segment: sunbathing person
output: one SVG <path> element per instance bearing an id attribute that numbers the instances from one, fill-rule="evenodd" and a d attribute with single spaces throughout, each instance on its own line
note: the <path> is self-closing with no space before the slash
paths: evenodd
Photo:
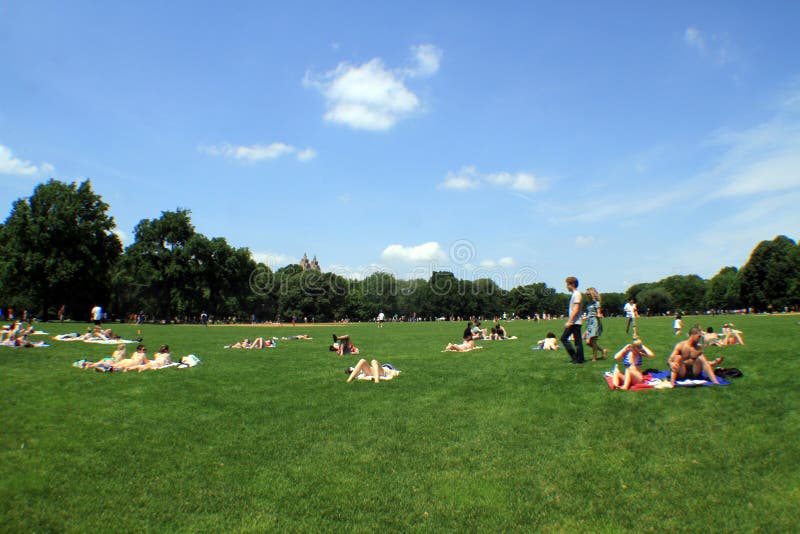
<path id="1" fill-rule="evenodd" d="M 129 358 L 124 359 L 113 365 L 112 368 L 115 371 L 121 371 L 126 372 L 130 369 L 148 363 L 146 355 L 147 351 L 144 345 L 138 345 L 135 353 Z"/>
<path id="2" fill-rule="evenodd" d="M 471 330 L 472 334 L 472 339 L 489 339 L 489 334 L 488 329 L 480 329 L 481 322 L 476 320 Z"/>
<path id="3" fill-rule="evenodd" d="M 625 367 L 624 375 L 615 365 L 612 382 L 615 387 L 625 390 L 644 381 L 641 368 L 643 357 L 653 358 L 655 355 L 652 350 L 643 344 L 641 340 L 637 338 L 631 343 L 624 346 L 613 358 L 617 361 L 622 360 Z"/>
<path id="4" fill-rule="evenodd" d="M 294 335 L 286 337 L 281 337 L 281 340 L 312 340 L 313 338 L 305 334 L 300 334 L 302 335 Z"/>
<path id="5" fill-rule="evenodd" d="M 501 340 L 510 339 L 506 330 L 502 325 L 498 323 L 492 329 L 490 337 L 493 340 Z"/>
<path id="6" fill-rule="evenodd" d="M 443 351 L 460 352 L 468 352 L 474 350 L 482 349 L 482 347 L 475 346 L 474 339 L 464 339 L 461 344 L 448 343 L 448 344 Z"/>
<path id="7" fill-rule="evenodd" d="M 548 332 L 545 338 L 537 341 L 537 345 L 533 350 L 559 350 L 558 339 L 554 332 Z"/>
<path id="8" fill-rule="evenodd" d="M 265 339 L 261 337 L 257 337 L 249 346 L 245 348 L 256 349 L 271 348 L 276 346 L 277 342 L 272 339 Z"/>
<path id="9" fill-rule="evenodd" d="M 703 344 L 706 346 L 718 346 L 724 344 L 723 340 L 714 332 L 713 327 L 709 326 L 706 331 L 703 335 Z"/>
<path id="10" fill-rule="evenodd" d="M 348 383 L 355 379 L 364 380 L 373 380 L 376 384 L 381 380 L 391 380 L 401 372 L 389 364 L 380 364 L 374 359 L 369 363 L 364 359 L 360 359 L 356 366 L 347 369 L 346 372 L 349 372 Z"/>
<path id="11" fill-rule="evenodd" d="M 671 372 L 671 377 L 670 382 L 673 388 L 677 379 L 691 379 L 700 378 L 701 374 L 705 374 L 706 377 L 715 384 L 720 384 L 711 365 L 703 354 L 700 342 L 702 335 L 702 331 L 698 328 L 693 327 L 689 333 L 689 339 L 681 342 L 676 345 L 668 360 Z M 717 359 L 714 364 L 718 363 L 722 359 Z"/>
<path id="12" fill-rule="evenodd" d="M 138 372 L 141 372 L 145 370 L 156 370 L 172 363 L 171 354 L 168 345 L 162 345 L 159 349 L 157 353 L 155 353 L 153 359 L 137 367 Z"/>
<path id="13" fill-rule="evenodd" d="M 723 339 L 723 344 L 726 345 L 745 344 L 741 336 L 742 332 L 733 328 L 733 323 L 727 323 L 723 325 L 722 330 L 724 338 Z"/>
<path id="14" fill-rule="evenodd" d="M 353 345 L 349 335 L 339 336 L 332 334 L 333 340 L 333 344 L 329 348 L 330 351 L 335 352 L 341 356 L 347 354 L 359 354 L 359 349 Z"/>
<path id="15" fill-rule="evenodd" d="M 122 343 L 117 346 L 117 349 L 113 352 L 111 357 L 106 357 L 99 361 L 93 363 L 91 362 L 86 362 L 83 366 L 83 368 L 113 367 L 114 365 L 119 363 L 126 359 L 127 353 L 127 344 Z"/>

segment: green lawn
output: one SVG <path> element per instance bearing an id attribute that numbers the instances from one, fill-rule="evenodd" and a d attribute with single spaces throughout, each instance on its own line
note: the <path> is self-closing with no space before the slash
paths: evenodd
<path id="1" fill-rule="evenodd" d="M 506 322 L 519 341 L 484 342 L 485 350 L 464 354 L 440 352 L 448 341 L 458 341 L 464 325 L 449 323 L 327 326 L 249 327 L 143 326 L 142 333 L 151 351 L 168 342 L 174 355 L 197 354 L 205 364 L 189 370 L 104 374 L 70 367 L 74 359 L 108 356 L 114 347 L 56 342 L 49 349 L 0 349 L 0 530 L 24 532 L 69 531 L 182 532 L 435 530 L 589 532 L 618 531 L 795 531 L 800 520 L 800 398 L 797 392 L 799 316 L 733 318 L 748 345 L 708 350 L 745 373 L 730 386 L 634 392 L 609 391 L 601 374 L 609 362 L 566 365 L 567 353 L 529 350 L 549 329 L 560 335 L 562 323 Z M 326 349 L 332 333 L 350 333 L 366 357 L 390 362 L 404 372 L 392 382 L 345 384 L 344 368 L 357 358 L 340 358 Z M 675 341 L 669 318 L 641 319 L 640 333 L 657 354 L 653 367 L 665 368 L 664 361 Z M 307 332 L 314 341 L 282 341 L 278 348 L 255 351 L 223 350 L 223 345 L 244 337 L 283 335 Z M 624 319 L 607 319 L 601 344 L 614 351 L 626 342 Z M 51 333 L 85 329 L 85 325 L 47 325 Z M 135 338 L 135 326 L 118 326 L 119 333 Z M 685 317 L 686 326 L 694 323 L 705 318 Z M 717 329 L 726 318 L 709 322 Z"/>

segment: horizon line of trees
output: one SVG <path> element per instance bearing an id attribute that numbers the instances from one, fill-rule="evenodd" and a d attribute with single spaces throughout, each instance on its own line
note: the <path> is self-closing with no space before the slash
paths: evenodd
<path id="1" fill-rule="evenodd" d="M 386 272 L 376 272 L 361 280 L 348 279 L 337 274 L 305 270 L 295 263 L 275 270 L 254 260 L 248 248 L 232 248 L 224 238 L 209 238 L 195 231 L 188 208 L 164 211 L 158 219 L 142 219 L 134 229 L 134 242 L 125 248 L 113 231 L 116 225 L 101 197 L 92 191 L 90 180 L 68 184 L 52 179 L 36 186 L 31 197 L 15 200 L 10 215 L 0 227 L 0 303 L 18 310 L 27 309 L 44 321 L 53 316 L 62 305 L 74 319 L 85 319 L 94 304 L 103 303 L 111 315 L 121 319 L 136 314 L 165 320 L 195 318 L 204 311 L 212 317 L 267 320 L 309 317 L 317 321 L 374 319 L 379 311 L 406 317 L 499 317 L 505 313 L 522 317 L 537 313 L 559 315 L 566 309 L 568 296 L 540 282 L 505 290 L 490 279 L 464 280 L 447 271 L 434 271 L 428 279 L 401 280 Z M 679 310 L 687 313 L 720 310 L 751 309 L 756 312 L 799 308 L 800 302 L 800 245 L 788 237 L 780 236 L 758 243 L 744 267 L 725 266 L 708 281 L 697 275 L 674 275 L 655 282 L 635 284 L 624 293 L 603 293 L 603 308 L 608 316 L 619 314 L 625 301 L 635 297 L 642 313 L 659 314 Z"/>

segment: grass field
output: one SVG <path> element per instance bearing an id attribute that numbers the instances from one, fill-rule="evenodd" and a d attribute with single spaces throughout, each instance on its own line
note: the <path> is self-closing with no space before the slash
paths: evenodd
<path id="1" fill-rule="evenodd" d="M 381 530 L 599 532 L 622 531 L 732 531 L 795 532 L 800 518 L 800 397 L 797 392 L 799 316 L 734 318 L 748 345 L 708 349 L 745 373 L 730 386 L 634 392 L 609 391 L 601 375 L 609 362 L 566 365 L 567 353 L 529 350 L 549 329 L 560 335 L 562 323 L 506 322 L 519 341 L 484 342 L 485 350 L 464 354 L 440 352 L 448 341 L 458 341 L 464 325 L 451 323 L 326 326 L 253 327 L 143 326 L 142 333 L 150 351 L 167 342 L 175 356 L 196 353 L 205 363 L 189 370 L 104 374 L 70 367 L 73 360 L 108 356 L 114 347 L 53 341 L 49 349 L 0 349 L 0 530 L 19 532 L 150 532 L 375 531 Z M 326 349 L 332 333 L 350 333 L 366 357 L 390 362 L 404 372 L 392 382 L 346 384 L 344 371 L 357 357 L 340 358 Z M 653 367 L 665 368 L 664 360 L 675 341 L 669 317 L 640 321 L 640 333 L 657 354 Z M 275 350 L 227 351 L 221 347 L 244 337 L 283 335 L 306 332 L 314 341 L 284 341 Z M 601 344 L 614 351 L 627 341 L 623 319 L 607 319 Z M 85 325 L 46 324 L 51 334 L 84 329 Z M 115 327 L 123 336 L 135 337 L 136 326 Z M 705 318 L 685 317 L 684 324 L 692 324 Z M 723 318 L 709 322 L 718 329 Z"/>

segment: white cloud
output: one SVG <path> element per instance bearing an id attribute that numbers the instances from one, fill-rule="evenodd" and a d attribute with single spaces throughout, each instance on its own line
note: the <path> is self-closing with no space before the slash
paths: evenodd
<path id="1" fill-rule="evenodd" d="M 5 174 L 15 176 L 34 176 L 52 174 L 55 170 L 54 166 L 48 163 L 43 163 L 39 166 L 31 163 L 30 161 L 22 160 L 14 156 L 10 148 L 0 144 L 0 174 Z"/>
<path id="2" fill-rule="evenodd" d="M 460 190 L 473 189 L 479 187 L 480 183 L 479 177 L 475 168 L 473 167 L 462 167 L 457 173 L 449 172 L 444 181 L 438 185 L 438 188 Z"/>
<path id="3" fill-rule="evenodd" d="M 317 154 L 315 150 L 311 148 L 307 148 L 297 152 L 297 159 L 304 162 L 309 161 L 315 158 Z"/>
<path id="4" fill-rule="evenodd" d="M 288 265 L 298 263 L 298 260 L 288 255 L 279 253 L 269 252 L 251 252 L 252 256 L 255 261 L 266 265 L 272 269 L 273 271 Z"/>
<path id="5" fill-rule="evenodd" d="M 316 152 L 312 148 L 300 149 L 282 142 L 275 142 L 268 145 L 233 145 L 229 143 L 225 143 L 221 145 L 202 145 L 198 146 L 198 151 L 215 156 L 221 156 L 251 163 L 266 160 L 272 160 L 288 154 L 296 154 L 298 161 L 308 161 L 312 159 L 316 156 Z"/>
<path id="6" fill-rule="evenodd" d="M 683 39 L 686 46 L 696 51 L 703 57 L 708 58 L 720 65 L 724 65 L 733 62 L 736 56 L 735 47 L 731 42 L 728 35 L 721 33 L 714 33 L 707 35 L 694 26 L 689 26 L 684 30 Z"/>
<path id="7" fill-rule="evenodd" d="M 594 244 L 595 238 L 591 236 L 577 236 L 575 239 L 575 245 L 579 247 L 588 247 Z"/>
<path id="8" fill-rule="evenodd" d="M 416 77 L 425 77 L 430 76 L 438 72 L 440 66 L 442 55 L 442 50 L 432 44 L 422 44 L 424 45 L 413 46 L 412 49 L 416 63 L 415 67 L 406 71 L 409 76 Z"/>
<path id="9" fill-rule="evenodd" d="M 443 182 L 438 185 L 439 188 L 461 190 L 478 188 L 483 184 L 513 190 L 511 191 L 533 193 L 545 189 L 545 183 L 532 174 L 523 172 L 511 173 L 503 171 L 489 174 L 480 174 L 474 166 L 464 166 L 457 173 L 449 172 Z"/>
<path id="10" fill-rule="evenodd" d="M 503 257 L 498 260 L 488 259 L 483 260 L 479 263 L 479 267 L 486 269 L 491 269 L 509 267 L 513 267 L 516 263 L 513 257 Z"/>
<path id="11" fill-rule="evenodd" d="M 502 257 L 498 262 L 499 265 L 503 267 L 511 267 L 515 265 L 516 263 L 513 257 Z"/>
<path id="12" fill-rule="evenodd" d="M 434 45 L 420 45 L 412 49 L 415 55 L 416 66 L 412 69 L 394 70 L 386 68 L 380 58 L 375 58 L 361 65 L 356 66 L 346 63 L 340 63 L 336 68 L 316 78 L 311 73 L 307 73 L 303 82 L 305 86 L 315 88 L 326 98 L 327 110 L 324 116 L 326 121 L 342 124 L 355 129 L 378 131 L 391 129 L 399 120 L 407 117 L 421 106 L 420 99 L 405 84 L 405 77 L 419 77 L 432 75 L 438 70 L 441 53 Z"/>
<path id="13" fill-rule="evenodd" d="M 428 242 L 423 244 L 415 246 L 405 246 L 397 244 L 390 245 L 383 250 L 381 257 L 384 261 L 391 262 L 409 263 L 432 262 L 442 262 L 446 259 L 446 254 L 438 242 Z"/>
<path id="14" fill-rule="evenodd" d="M 690 26 L 685 29 L 683 39 L 686 45 L 699 51 L 702 53 L 705 53 L 705 44 L 704 39 L 700 32 L 697 28 Z"/>

